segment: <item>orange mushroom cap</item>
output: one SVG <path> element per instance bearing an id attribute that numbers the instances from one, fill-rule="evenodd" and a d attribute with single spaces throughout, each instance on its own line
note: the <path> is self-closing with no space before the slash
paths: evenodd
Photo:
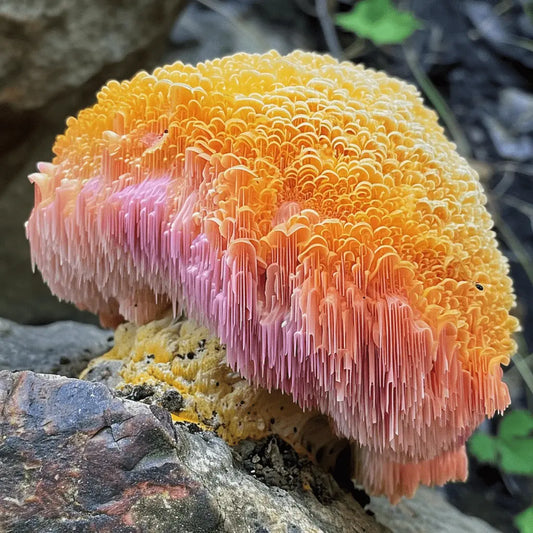
<path id="1" fill-rule="evenodd" d="M 357 442 L 365 453 L 364 478 L 366 486 L 393 499 L 412 492 L 419 481 L 430 483 L 466 476 L 464 442 L 483 418 L 505 408 L 510 401 L 500 365 L 506 364 L 515 347 L 511 335 L 518 323 L 508 312 L 514 302 L 507 262 L 499 251 L 478 177 L 445 137 L 434 112 L 425 108 L 415 88 L 387 75 L 326 56 L 298 51 L 284 57 L 273 51 L 263 55 L 240 54 L 192 66 L 176 63 L 121 83 L 112 80 L 99 92 L 97 104 L 67 121 L 67 132 L 56 139 L 53 164 L 42 164 L 30 178 L 35 184 L 35 207 L 26 226 L 33 260 L 56 295 L 100 314 L 104 322 L 114 325 L 125 318 L 141 324 L 158 316 L 168 305 L 209 327 L 227 346 L 228 363 L 254 384 L 287 392 L 303 408 L 316 408 L 330 416 L 337 432 Z"/>

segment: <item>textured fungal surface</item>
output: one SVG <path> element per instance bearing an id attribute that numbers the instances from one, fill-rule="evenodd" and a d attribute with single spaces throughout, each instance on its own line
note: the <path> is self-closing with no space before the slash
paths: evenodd
<path id="1" fill-rule="evenodd" d="M 331 417 L 336 432 L 361 446 L 359 480 L 372 492 L 387 494 L 392 500 L 414 491 L 418 483 L 438 483 L 466 476 L 464 442 L 483 418 L 505 408 L 509 399 L 500 364 L 506 364 L 514 348 L 511 334 L 518 325 L 508 313 L 514 302 L 507 263 L 499 251 L 477 175 L 459 155 L 413 87 L 380 73 L 312 53 L 296 52 L 284 57 L 274 52 L 262 55 L 239 54 L 193 66 L 177 63 L 120 83 L 112 81 L 99 92 L 97 104 L 68 120 L 66 133 L 56 139 L 54 162 L 42 164 L 31 178 L 35 185 L 35 207 L 26 226 L 34 261 L 55 294 L 99 314 L 104 324 L 115 325 L 125 319 L 140 323 L 155 319 L 169 306 L 208 327 L 227 347 L 227 363 L 252 383 L 288 393 L 302 408 L 317 409 Z"/>
<path id="2" fill-rule="evenodd" d="M 232 446 L 244 439 L 260 439 L 274 434 L 279 436 L 301 453 L 316 459 L 326 468 L 333 468 L 339 454 L 347 445 L 346 440 L 337 438 L 332 432 L 326 417 L 314 411 L 303 411 L 292 401 L 291 397 L 276 390 L 269 392 L 263 388 L 253 386 L 227 365 L 225 348 L 213 334 L 189 320 L 174 320 L 169 315 L 140 327 L 130 323 L 121 324 L 116 330 L 114 347 L 104 356 L 93 360 L 83 376 L 88 377 L 93 369 L 111 360 L 122 361 L 118 390 L 132 398 L 149 397 L 151 402 L 159 404 L 171 411 L 175 420 L 190 422 L 214 431 Z M 173 392 L 178 392 L 181 402 L 169 402 Z"/>

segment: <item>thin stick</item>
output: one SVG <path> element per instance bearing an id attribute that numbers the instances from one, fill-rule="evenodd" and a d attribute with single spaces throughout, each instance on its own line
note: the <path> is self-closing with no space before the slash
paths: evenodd
<path id="1" fill-rule="evenodd" d="M 344 57 L 343 50 L 339 42 L 335 27 L 330 14 L 328 6 L 328 0 L 316 0 L 315 5 L 316 13 L 320 23 L 322 30 L 329 52 L 336 58 L 340 60 Z"/>
<path id="2" fill-rule="evenodd" d="M 471 149 L 468 141 L 463 131 L 450 108 L 439 92 L 425 73 L 420 67 L 413 51 L 405 46 L 402 47 L 406 61 L 413 75 L 420 87 L 443 121 L 457 146 L 459 153 L 466 158 L 471 158 Z"/>

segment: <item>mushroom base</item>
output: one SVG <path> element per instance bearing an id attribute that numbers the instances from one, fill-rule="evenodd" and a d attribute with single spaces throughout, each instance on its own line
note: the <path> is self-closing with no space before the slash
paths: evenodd
<path id="1" fill-rule="evenodd" d="M 339 462 L 346 461 L 346 449 L 349 448 L 353 482 L 362 486 L 370 494 L 387 496 L 392 503 L 397 503 L 402 496 L 412 497 L 420 484 L 431 485 L 467 479 L 467 461 L 464 445 L 426 461 L 406 463 L 394 462 L 373 451 L 335 435 L 328 417 L 312 410 L 303 411 L 287 394 L 252 386 L 226 364 L 226 348 L 206 329 L 189 320 L 176 320 L 170 315 L 142 326 L 126 323 L 118 327 L 115 333 L 115 345 L 108 353 L 92 362 L 82 377 L 89 377 L 92 370 L 108 360 L 121 361 L 117 390 L 127 397 L 158 403 L 171 411 L 174 420 L 190 422 L 215 432 L 232 446 L 245 439 L 260 439 L 270 435 L 277 435 L 292 446 L 297 452 L 310 458 L 332 473 L 339 472 Z"/>

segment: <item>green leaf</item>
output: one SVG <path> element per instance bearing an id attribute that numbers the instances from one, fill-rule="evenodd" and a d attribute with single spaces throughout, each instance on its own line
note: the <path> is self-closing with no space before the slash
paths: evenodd
<path id="1" fill-rule="evenodd" d="M 505 439 L 511 439 L 515 437 L 533 437 L 533 414 L 525 410 L 516 410 L 507 413 L 501 421 L 498 430 L 498 437 Z"/>
<path id="2" fill-rule="evenodd" d="M 350 12 L 336 15 L 336 22 L 339 26 L 360 36 L 372 40 L 376 45 L 393 44 L 399 44 L 409 37 L 422 23 L 410 12 L 398 10 L 393 4 L 391 0 L 360 0 Z"/>
<path id="3" fill-rule="evenodd" d="M 497 459 L 497 444 L 496 439 L 484 433 L 478 432 L 471 437 L 469 441 L 469 450 L 478 460 L 482 462 L 495 463 Z"/>
<path id="4" fill-rule="evenodd" d="M 517 528 L 519 529 L 520 533 L 533 533 L 533 506 L 530 506 L 524 511 L 518 515 L 514 518 L 514 522 Z"/>
<path id="5" fill-rule="evenodd" d="M 498 443 L 498 448 L 500 455 L 500 464 L 502 469 L 508 473 L 526 475 L 533 475 L 533 439 L 520 439 L 518 438 L 507 442 L 503 441 Z"/>
<path id="6" fill-rule="evenodd" d="M 527 475 L 533 475 L 533 439 L 526 439 L 516 438 L 508 441 L 500 440 L 498 443 L 498 450 L 500 454 L 500 465 L 503 470 L 509 473 Z"/>
<path id="7" fill-rule="evenodd" d="M 500 455 L 500 465 L 507 472 L 516 474 L 533 475 L 533 415 L 527 411 L 523 410 L 517 410 L 509 413 L 503 418 L 499 425 L 497 441 L 498 451 Z"/>
<path id="8" fill-rule="evenodd" d="M 482 433 L 475 433 L 469 441 L 470 452 L 479 460 L 483 462 L 496 463 L 505 471 L 509 473 L 525 475 L 533 475 L 533 415 L 526 410 L 517 410 L 506 414 L 500 423 L 497 437 L 492 437 Z"/>

